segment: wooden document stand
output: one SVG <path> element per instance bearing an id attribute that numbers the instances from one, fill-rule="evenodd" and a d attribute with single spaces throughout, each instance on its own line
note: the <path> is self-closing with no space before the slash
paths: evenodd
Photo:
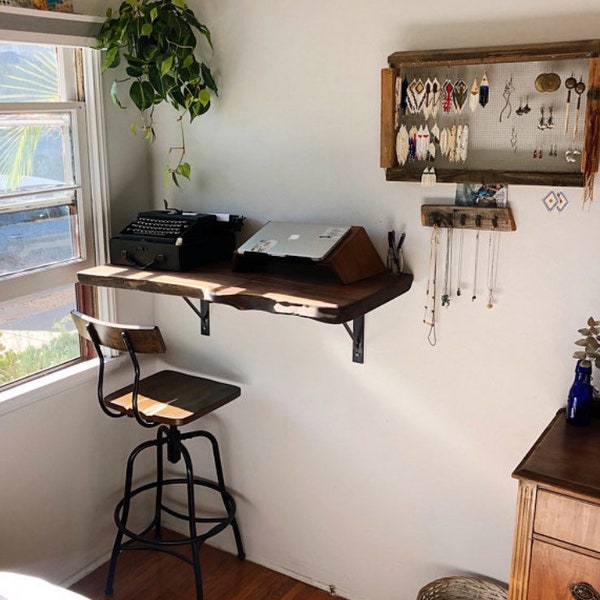
<path id="1" fill-rule="evenodd" d="M 343 284 L 349 284 L 386 272 L 386 268 L 364 228 L 359 226 L 352 226 L 349 232 L 335 248 L 321 261 L 315 261 L 294 257 L 274 257 L 261 253 L 254 253 L 234 254 L 233 267 L 234 272 L 266 272 L 283 276 L 303 275 L 309 277 L 332 279 Z"/>

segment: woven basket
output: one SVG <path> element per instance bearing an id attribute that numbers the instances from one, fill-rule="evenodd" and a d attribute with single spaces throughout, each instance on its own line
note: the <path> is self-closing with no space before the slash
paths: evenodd
<path id="1" fill-rule="evenodd" d="M 431 582 L 424 586 L 419 592 L 416 600 L 507 600 L 507 589 L 496 583 L 475 577 L 459 576 L 452 576 L 439 579 Z"/>

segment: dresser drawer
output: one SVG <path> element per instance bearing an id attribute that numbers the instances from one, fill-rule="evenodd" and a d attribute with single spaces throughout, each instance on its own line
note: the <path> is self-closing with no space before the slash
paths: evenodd
<path id="1" fill-rule="evenodd" d="M 536 540 L 533 543 L 531 559 L 531 570 L 528 589 L 527 600 L 574 600 L 569 588 L 572 584 L 584 582 L 593 586 L 595 590 L 600 591 L 600 561 L 591 557 L 579 554 L 573 551 L 558 547 Z"/>
<path id="2" fill-rule="evenodd" d="M 534 533 L 540 534 L 578 546 L 600 552 L 600 506 L 598 505 L 539 489 L 537 496 L 534 524 Z"/>

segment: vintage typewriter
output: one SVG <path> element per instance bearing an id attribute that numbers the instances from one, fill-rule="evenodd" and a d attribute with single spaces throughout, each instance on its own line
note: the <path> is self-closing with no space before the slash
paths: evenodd
<path id="1" fill-rule="evenodd" d="M 111 264 L 132 266 L 141 269 L 149 268 L 172 271 L 185 271 L 209 262 L 231 258 L 235 248 L 235 231 L 240 231 L 244 218 L 236 215 L 196 213 L 167 208 L 163 210 L 142 212 L 116 236 L 111 238 L 109 242 Z"/>

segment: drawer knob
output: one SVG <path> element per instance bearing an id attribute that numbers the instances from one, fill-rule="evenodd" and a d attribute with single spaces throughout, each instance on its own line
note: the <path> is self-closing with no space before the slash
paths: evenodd
<path id="1" fill-rule="evenodd" d="M 570 585 L 571 594 L 575 600 L 600 600 L 600 594 L 589 584 L 585 582 L 578 582 Z"/>

